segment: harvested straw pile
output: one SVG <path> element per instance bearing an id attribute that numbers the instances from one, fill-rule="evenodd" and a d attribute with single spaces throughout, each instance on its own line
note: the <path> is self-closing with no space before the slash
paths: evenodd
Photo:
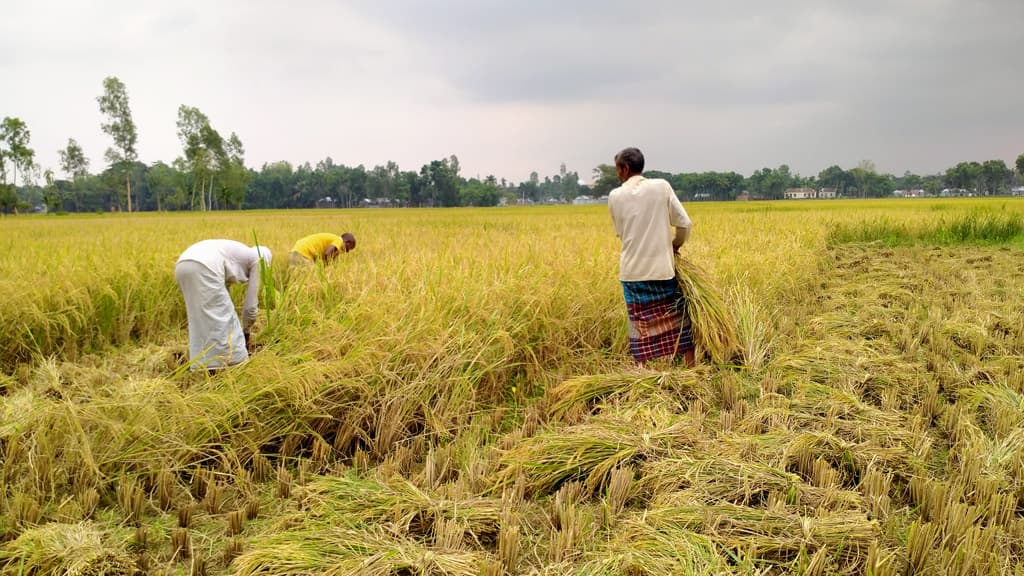
<path id="1" fill-rule="evenodd" d="M 868 520 L 862 512 L 847 512 L 814 517 L 783 511 L 768 511 L 730 504 L 707 505 L 696 501 L 673 503 L 667 500 L 663 505 L 648 511 L 642 518 L 645 523 L 656 529 L 684 529 L 706 535 L 714 542 L 726 548 L 741 549 L 756 557 L 782 562 L 791 560 L 804 551 L 815 552 L 823 548 L 847 566 L 855 565 L 863 560 L 871 544 L 880 537 L 880 527 L 876 521 Z"/>
<path id="2" fill-rule="evenodd" d="M 25 531 L 15 540 L 0 548 L 0 574 L 41 574 L 100 575 L 133 574 L 137 571 L 135 562 L 119 542 L 115 541 L 109 532 L 90 522 L 74 524 L 51 523 Z"/>
<path id="3" fill-rule="evenodd" d="M 317 477 L 310 483 L 307 498 L 309 506 L 305 520 L 309 526 L 323 521 L 328 525 L 347 525 L 356 528 L 386 524 L 399 533 L 422 537 L 437 530 L 439 524 L 448 521 L 458 523 L 471 538 L 482 539 L 497 535 L 502 506 L 502 500 L 470 495 L 458 499 L 417 487 L 405 479 L 380 480 L 350 475 Z"/>
<path id="4" fill-rule="evenodd" d="M 606 418 L 595 418 L 587 423 L 541 434 L 525 440 L 501 456 L 502 469 L 498 473 L 496 487 L 501 488 L 512 485 L 521 474 L 525 474 L 527 495 L 551 494 L 568 481 L 582 481 L 590 494 L 604 487 L 611 471 L 648 458 L 667 456 L 674 448 L 691 444 L 693 432 L 684 422 L 656 429 L 647 429 L 632 422 Z"/>
<path id="5" fill-rule="evenodd" d="M 385 576 L 395 574 L 415 574 L 457 576 L 474 576 L 481 573 L 482 566 L 496 564 L 497 560 L 488 552 L 430 546 L 414 540 L 397 537 L 379 528 L 356 529 L 330 526 L 279 533 L 255 540 L 252 549 L 235 559 L 232 565 L 237 576 L 276 575 L 299 575 L 318 574 L 329 576 L 356 574 L 370 576 Z"/>
<path id="6" fill-rule="evenodd" d="M 736 318 L 721 296 L 721 292 L 713 283 L 706 272 L 693 262 L 677 255 L 675 259 L 675 268 L 680 287 L 687 300 L 688 309 L 692 325 L 694 340 L 698 354 L 706 354 L 715 363 L 722 364 L 734 361 L 740 349 Z"/>
<path id="7" fill-rule="evenodd" d="M 639 404 L 645 398 L 660 397 L 664 392 L 681 401 L 690 402 L 706 393 L 706 380 L 695 376 L 693 372 L 635 373 L 629 372 L 578 376 L 568 379 L 553 387 L 546 390 L 544 401 L 547 407 L 548 415 L 555 420 L 565 420 L 569 414 L 596 413 L 602 404 L 614 401 L 631 404 Z M 658 399 L 664 403 L 669 399 Z"/>

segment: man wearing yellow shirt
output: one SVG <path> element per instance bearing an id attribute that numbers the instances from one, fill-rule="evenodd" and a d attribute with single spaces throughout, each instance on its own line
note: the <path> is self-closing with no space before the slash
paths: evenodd
<path id="1" fill-rule="evenodd" d="M 290 256 L 291 265 L 308 264 L 316 262 L 330 263 L 340 254 L 354 250 L 356 243 L 353 233 L 346 232 L 340 236 L 329 233 L 318 233 L 307 236 L 297 241 L 293 247 Z"/>

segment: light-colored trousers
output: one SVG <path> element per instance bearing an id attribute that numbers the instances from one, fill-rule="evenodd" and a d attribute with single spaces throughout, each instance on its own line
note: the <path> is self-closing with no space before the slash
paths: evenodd
<path id="1" fill-rule="evenodd" d="M 175 277 L 184 297 L 188 319 L 190 364 L 192 369 L 216 369 L 238 364 L 247 360 L 248 355 L 242 327 L 222 274 L 218 274 L 198 262 L 185 260 L 177 263 L 175 269 Z"/>
<path id="2" fill-rule="evenodd" d="M 309 266 L 315 263 L 301 254 L 294 251 L 290 253 L 289 262 L 290 266 Z"/>

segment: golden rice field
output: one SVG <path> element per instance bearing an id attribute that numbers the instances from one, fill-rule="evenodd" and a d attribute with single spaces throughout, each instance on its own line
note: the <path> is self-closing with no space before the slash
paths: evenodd
<path id="1" fill-rule="evenodd" d="M 0 218 L 0 575 L 223 574 L 343 575 L 1024 574 L 1024 202 L 1003 199 L 689 204 L 695 228 L 685 256 L 703 270 L 733 315 L 741 349 L 738 363 L 636 368 L 628 356 L 624 306 L 616 277 L 618 245 L 605 207 L 456 210 L 324 211 Z M 275 251 L 276 306 L 261 308 L 256 340 L 263 346 L 248 363 L 212 377 L 184 369 L 187 341 L 184 306 L 172 273 L 177 254 L 194 241 L 222 236 L 251 244 L 254 236 Z M 308 232 L 355 232 L 359 247 L 332 268 L 290 273 L 286 251 Z"/>

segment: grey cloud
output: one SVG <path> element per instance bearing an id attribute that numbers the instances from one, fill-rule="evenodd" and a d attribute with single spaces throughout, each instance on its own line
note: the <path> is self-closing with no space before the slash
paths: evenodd
<path id="1" fill-rule="evenodd" d="M 1024 130 L 1024 117 L 1018 111 L 1024 76 L 1018 56 L 1024 3 L 1018 0 L 794 0 L 709 2 L 578 0 L 394 0 L 313 0 L 291 5 L 269 0 L 207 2 L 187 0 L 157 5 L 124 0 L 84 3 L 61 0 L 37 0 L 8 6 L 0 23 L 0 77 L 18 79 L 12 90 L 0 91 L 0 115 L 17 115 L 28 121 L 42 162 L 54 166 L 57 149 L 72 135 L 85 145 L 97 168 L 108 141 L 100 131 L 95 101 L 103 76 L 118 75 L 127 83 L 140 133 L 140 154 L 145 161 L 170 160 L 181 152 L 173 129 L 178 104 L 198 105 L 221 131 L 239 133 L 255 166 L 271 160 L 315 161 L 329 154 L 340 162 L 373 165 L 393 158 L 409 169 L 442 154 L 459 153 L 468 172 L 520 178 L 564 161 L 583 174 L 628 142 L 644 145 L 663 170 L 735 169 L 744 172 L 785 162 L 804 174 L 870 157 L 882 170 L 932 171 L 967 158 L 1009 157 Z"/>
<path id="2" fill-rule="evenodd" d="M 990 141 L 1012 128 L 1024 132 L 1018 102 L 1024 87 L 1024 72 L 1018 58 L 1024 3 L 1014 0 L 984 0 L 968 3 L 954 0 L 780 1 L 769 3 L 753 0 L 713 3 L 564 1 L 548 6 L 540 2 L 472 2 L 468 0 L 437 3 L 356 3 L 365 13 L 412 39 L 417 64 L 446 80 L 469 103 L 571 107 L 586 101 L 620 108 L 618 118 L 658 122 L 648 114 L 635 114 L 637 108 L 662 110 L 699 124 L 694 114 L 722 111 L 746 122 L 741 133 L 700 135 L 701 145 L 662 144 L 690 157 L 716 162 L 708 150 L 728 150 L 734 166 L 747 170 L 780 159 L 811 173 L 830 163 L 852 164 L 873 156 L 881 169 L 935 170 L 963 158 L 966 150 L 979 157 L 997 153 Z"/>
<path id="3" fill-rule="evenodd" d="M 990 69 L 973 67 L 979 57 L 1018 37 L 1024 3 L 1004 2 L 953 3 L 915 0 L 854 2 L 731 2 L 714 5 L 666 2 L 586 2 L 581 0 L 552 3 L 460 0 L 440 3 L 357 3 L 370 15 L 417 39 L 421 63 L 447 79 L 473 101 L 569 101 L 577 99 L 657 99 L 706 105 L 760 105 L 818 99 L 841 93 L 880 94 L 901 77 L 934 76 L 932 68 L 961 66 L 961 72 L 986 77 Z"/>

